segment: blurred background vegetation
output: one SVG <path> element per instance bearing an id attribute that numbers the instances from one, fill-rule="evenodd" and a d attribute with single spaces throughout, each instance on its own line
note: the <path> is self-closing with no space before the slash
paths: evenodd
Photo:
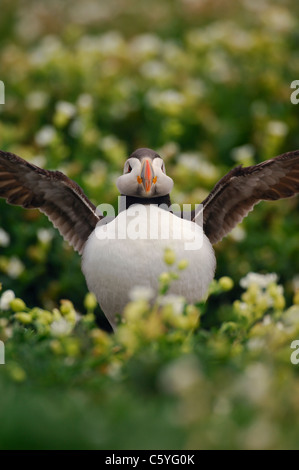
<path id="1" fill-rule="evenodd" d="M 176 181 L 171 200 L 177 203 L 197 203 L 204 199 L 218 179 L 236 164 L 252 165 L 281 153 L 299 148 L 298 117 L 299 107 L 290 103 L 291 82 L 299 78 L 298 32 L 299 4 L 294 0 L 150 0 L 84 0 L 56 0 L 49 2 L 33 0 L 2 0 L 0 22 L 0 79 L 5 83 L 5 105 L 0 105 L 0 148 L 14 153 L 44 168 L 61 170 L 77 181 L 96 205 L 103 202 L 117 204 L 116 178 L 129 154 L 138 147 L 150 147 L 159 152 L 166 161 L 167 173 Z M 80 257 L 69 248 L 45 217 L 37 211 L 27 211 L 10 206 L 0 199 L 0 279 L 5 289 L 11 289 L 31 307 L 55 308 L 62 297 L 70 299 L 78 311 L 84 311 L 83 302 L 87 289 L 80 267 Z M 235 281 L 235 288 L 209 301 L 202 323 L 207 330 L 219 327 L 228 317 L 232 302 L 240 296 L 239 280 L 250 271 L 263 273 L 276 272 L 285 289 L 287 303 L 290 304 L 299 278 L 298 234 L 299 230 L 299 198 L 273 203 L 261 203 L 248 218 L 215 248 L 218 262 L 216 277 L 229 276 Z M 169 440 L 163 440 L 165 446 L 182 446 L 184 431 L 177 423 L 172 428 L 166 418 Z M 155 415 L 154 399 L 145 414 L 151 430 L 163 421 Z M 125 402 L 136 423 L 143 420 L 141 406 L 133 411 L 135 400 L 130 396 Z M 86 442 L 79 432 L 74 442 L 87 447 L 97 445 L 92 440 L 93 432 L 90 428 Z M 158 446 L 150 429 L 138 442 Z M 129 447 L 124 422 L 120 424 L 121 445 Z M 161 397 L 163 413 L 168 414 L 169 397 Z M 61 405 L 54 399 L 52 407 L 66 406 L 65 416 L 70 405 L 65 397 Z M 222 440 L 217 438 L 206 441 L 206 446 L 217 446 Z M 78 415 L 73 414 L 67 422 L 71 428 Z M 246 420 L 247 407 L 236 419 Z M 35 401 L 27 390 L 29 403 L 33 409 Z M 112 397 L 110 405 L 117 408 L 118 398 Z M 232 439 L 225 446 L 239 445 Z M 74 402 L 81 403 L 79 390 Z M 106 445 L 114 445 L 112 437 Z M 166 436 L 162 426 L 160 436 Z"/>

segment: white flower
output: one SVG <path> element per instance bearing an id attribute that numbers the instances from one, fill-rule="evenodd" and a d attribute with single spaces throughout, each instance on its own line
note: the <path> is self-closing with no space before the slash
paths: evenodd
<path id="1" fill-rule="evenodd" d="M 234 388 L 237 395 L 245 396 L 251 403 L 256 404 L 261 403 L 268 395 L 271 384 L 271 375 L 268 368 L 264 364 L 260 363 L 253 363 L 246 368 L 236 383 Z"/>
<path id="2" fill-rule="evenodd" d="M 299 290 L 299 275 L 295 275 L 295 276 L 292 281 L 292 283 L 294 291 Z"/>
<path id="3" fill-rule="evenodd" d="M 107 372 L 109 377 L 116 379 L 120 377 L 122 368 L 120 363 L 113 362 L 108 366 L 108 370 Z"/>
<path id="4" fill-rule="evenodd" d="M 151 88 L 147 93 L 146 98 L 150 106 L 158 110 L 164 114 L 167 114 L 173 116 L 178 116 L 181 112 L 186 103 L 186 97 L 180 92 L 176 90 L 172 89 L 167 89 L 162 91 Z"/>
<path id="5" fill-rule="evenodd" d="M 111 135 L 106 135 L 108 136 L 103 137 L 100 142 L 99 145 L 100 148 L 108 152 L 113 149 L 118 145 L 119 141 L 115 136 Z"/>
<path id="6" fill-rule="evenodd" d="M 262 324 L 263 322 L 263 325 L 267 326 L 271 324 L 272 322 L 272 320 L 270 315 L 266 315 L 264 318 Z"/>
<path id="7" fill-rule="evenodd" d="M 281 331 L 282 331 L 286 328 L 284 328 L 284 324 L 281 322 L 277 322 L 276 325 L 277 329 Z"/>
<path id="8" fill-rule="evenodd" d="M 47 35 L 42 40 L 29 56 L 30 60 L 32 64 L 41 65 L 46 63 L 54 57 L 57 57 L 58 54 L 61 53 L 62 45 L 60 41 L 57 36 L 51 35 Z"/>
<path id="9" fill-rule="evenodd" d="M 284 287 L 282 285 L 278 285 L 276 289 L 277 289 L 276 291 L 278 295 L 284 295 Z"/>
<path id="10" fill-rule="evenodd" d="M 196 171 L 200 172 L 201 168 L 201 163 L 203 159 L 203 155 L 199 153 L 191 152 L 182 153 L 179 157 L 179 164 L 180 164 L 192 171 L 196 172 Z"/>
<path id="11" fill-rule="evenodd" d="M 154 295 L 154 291 L 151 287 L 141 286 L 135 286 L 130 290 L 129 297 L 131 301 L 145 300 L 148 301 L 152 299 Z"/>
<path id="12" fill-rule="evenodd" d="M 38 240 L 42 243 L 47 244 L 52 240 L 54 235 L 54 231 L 51 229 L 46 229 L 42 228 L 37 231 L 37 236 Z"/>
<path id="13" fill-rule="evenodd" d="M 61 114 L 68 118 L 72 118 L 75 114 L 76 112 L 76 108 L 73 104 L 66 101 L 59 101 L 56 105 L 56 111 Z"/>
<path id="14" fill-rule="evenodd" d="M 82 134 L 84 128 L 82 120 L 80 118 L 76 118 L 71 124 L 70 126 L 70 130 L 69 131 L 71 136 L 76 138 Z"/>
<path id="15" fill-rule="evenodd" d="M 230 237 L 234 240 L 238 242 L 238 241 L 242 241 L 246 236 L 246 232 L 243 227 L 240 226 L 236 226 L 230 233 Z"/>
<path id="16" fill-rule="evenodd" d="M 299 323 L 299 306 L 295 305 L 294 305 L 288 309 L 285 313 L 283 317 L 283 319 L 284 323 L 288 326 L 298 325 Z"/>
<path id="17" fill-rule="evenodd" d="M 159 149 L 158 150 L 159 154 L 164 156 L 163 157 L 164 161 L 171 157 L 175 156 L 179 151 L 179 147 L 177 143 L 172 141 L 171 141 L 169 142 L 168 142 Z"/>
<path id="18" fill-rule="evenodd" d="M 219 83 L 227 82 L 231 80 L 234 76 L 233 68 L 228 63 L 227 57 L 223 51 L 219 50 L 211 51 L 211 52 L 208 58 L 208 68 L 210 77 L 214 82 Z"/>
<path id="19" fill-rule="evenodd" d="M 60 318 L 62 319 L 53 322 L 50 327 L 51 332 L 53 336 L 57 336 L 58 337 L 67 335 L 72 331 L 73 327 L 74 326 L 63 318 Z"/>
<path id="20" fill-rule="evenodd" d="M 201 80 L 197 79 L 191 79 L 187 81 L 185 92 L 192 97 L 199 98 L 203 97 L 205 95 L 206 91 L 205 85 Z"/>
<path id="21" fill-rule="evenodd" d="M 250 350 L 260 350 L 265 348 L 265 340 L 264 338 L 256 337 L 252 337 L 254 338 L 250 338 L 247 343 L 247 348 Z"/>
<path id="22" fill-rule="evenodd" d="M 154 60 L 153 60 L 143 63 L 140 70 L 143 76 L 150 79 L 160 79 L 168 76 L 169 74 L 167 67 L 161 62 Z"/>
<path id="23" fill-rule="evenodd" d="M 135 37 L 132 41 L 130 47 L 131 49 L 132 57 L 145 57 L 158 54 L 162 46 L 161 40 L 156 36 L 152 34 L 145 34 Z"/>
<path id="24" fill-rule="evenodd" d="M 179 163 L 181 164 L 193 172 L 198 172 L 202 178 L 211 180 L 215 180 L 219 177 L 219 172 L 217 168 L 213 165 L 205 160 L 203 154 L 199 152 L 195 153 L 196 152 L 188 152 L 186 153 L 182 153 L 179 158 Z"/>
<path id="25" fill-rule="evenodd" d="M 296 26 L 295 20 L 295 16 L 291 12 L 284 8 L 278 7 L 272 6 L 274 7 L 268 9 L 267 13 L 266 18 L 264 16 L 264 21 L 266 22 L 268 29 L 269 27 L 276 32 L 280 33 L 284 33 L 289 31 Z"/>
<path id="26" fill-rule="evenodd" d="M 50 144 L 54 139 L 56 136 L 56 131 L 54 127 L 49 125 L 45 125 L 45 126 L 41 128 L 39 132 L 36 134 L 35 139 L 36 143 L 41 146 L 46 146 Z"/>
<path id="27" fill-rule="evenodd" d="M 0 299 L 0 309 L 3 310 L 8 310 L 10 307 L 10 303 L 15 297 L 15 293 L 11 290 L 7 290 L 5 291 L 4 291 Z"/>
<path id="28" fill-rule="evenodd" d="M 284 137 L 288 132 L 288 127 L 284 122 L 280 121 L 269 121 L 267 126 L 267 130 L 269 134 L 280 137 Z"/>
<path id="29" fill-rule="evenodd" d="M 187 357 L 182 357 L 169 364 L 162 372 L 159 378 L 160 385 L 166 392 L 171 393 L 181 393 L 189 389 L 197 383 L 201 378 L 201 373 L 198 361 L 196 357 L 192 356 L 185 356 Z"/>
<path id="30" fill-rule="evenodd" d="M 262 288 L 266 288 L 269 284 L 277 282 L 278 278 L 277 274 L 276 273 L 262 274 L 250 272 L 245 277 L 240 280 L 240 286 L 245 289 L 246 289 L 252 284 L 256 284 L 260 287 Z"/>
<path id="31" fill-rule="evenodd" d="M 149 100 L 152 105 L 158 108 L 165 108 L 170 110 L 175 109 L 181 109 L 185 103 L 185 99 L 182 93 L 172 89 L 168 89 L 160 92 L 156 91 L 150 91 L 148 95 Z"/>
<path id="32" fill-rule="evenodd" d="M 23 264 L 20 260 L 19 258 L 13 256 L 10 259 L 6 269 L 7 274 L 12 278 L 18 278 L 25 268 Z"/>
<path id="33" fill-rule="evenodd" d="M 100 37 L 98 36 L 92 35 L 94 36 L 87 35 L 83 35 L 77 44 L 77 49 L 84 54 L 89 53 L 89 54 L 97 52 L 100 48 Z"/>
<path id="34" fill-rule="evenodd" d="M 84 93 L 78 96 L 77 104 L 80 109 L 85 109 L 83 110 L 89 109 L 91 108 L 93 103 L 93 99 L 91 95 L 86 93 Z"/>
<path id="35" fill-rule="evenodd" d="M 124 41 L 122 35 L 117 31 L 109 31 L 101 36 L 99 42 L 99 48 L 101 53 L 108 55 L 119 52 L 122 50 L 122 45 L 123 47 Z"/>
<path id="36" fill-rule="evenodd" d="M 48 94 L 43 91 L 34 91 L 30 93 L 29 93 L 26 98 L 26 106 L 30 109 L 34 110 L 38 110 L 42 109 L 46 106 L 49 99 Z"/>
<path id="37" fill-rule="evenodd" d="M 255 149 L 253 145 L 249 144 L 245 144 L 243 145 L 232 149 L 232 157 L 236 162 L 246 164 L 252 164 L 253 162 L 253 158 L 255 151 Z"/>
<path id="38" fill-rule="evenodd" d="M 238 308 L 240 312 L 247 312 L 248 308 L 248 305 L 244 302 L 239 302 Z"/>
<path id="39" fill-rule="evenodd" d="M 4 229 L 0 228 L 0 246 L 7 247 L 9 245 L 10 241 L 10 237 L 9 235 Z"/>
<path id="40" fill-rule="evenodd" d="M 200 173 L 202 178 L 211 180 L 215 180 L 218 178 L 219 174 L 217 167 L 216 167 L 210 163 L 209 163 L 205 161 L 201 161 L 200 166 Z"/>
<path id="41" fill-rule="evenodd" d="M 170 294 L 168 295 L 162 296 L 158 298 L 158 304 L 161 306 L 171 305 L 173 309 L 173 312 L 177 315 L 179 315 L 183 313 L 184 306 L 186 301 L 184 297 L 182 296 L 174 295 Z"/>

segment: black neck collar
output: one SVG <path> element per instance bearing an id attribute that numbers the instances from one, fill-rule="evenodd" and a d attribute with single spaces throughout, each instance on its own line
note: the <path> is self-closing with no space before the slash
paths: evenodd
<path id="1" fill-rule="evenodd" d="M 171 206 L 171 202 L 169 194 L 168 195 L 157 197 L 147 198 L 143 198 L 131 196 L 127 196 L 121 195 L 122 200 L 125 200 L 125 210 L 129 208 L 131 205 L 136 204 L 141 204 L 145 205 L 154 204 L 159 206 L 161 205 L 165 205 L 169 208 Z"/>

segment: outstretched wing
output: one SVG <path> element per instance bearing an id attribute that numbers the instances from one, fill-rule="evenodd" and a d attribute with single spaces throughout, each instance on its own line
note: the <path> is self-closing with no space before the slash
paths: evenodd
<path id="1" fill-rule="evenodd" d="M 102 217 L 102 216 L 96 213 L 96 208 L 85 195 L 79 185 L 62 173 L 58 171 L 50 171 L 42 169 L 11 153 L 4 152 L 0 150 L 0 197 L 4 197 L 9 204 L 19 205 L 27 209 L 37 208 L 47 216 L 63 237 L 77 251 L 81 254 L 84 245 L 88 237 Z"/>
<path id="2" fill-rule="evenodd" d="M 291 197 L 299 192 L 299 150 L 286 153 L 256 165 L 243 168 L 239 166 L 233 169 L 217 183 L 215 187 L 196 212 L 193 221 L 199 220 L 202 210 L 203 212 L 203 227 L 205 232 L 212 244 L 217 243 L 235 227 L 253 209 L 254 205 L 263 200 L 274 200 Z"/>

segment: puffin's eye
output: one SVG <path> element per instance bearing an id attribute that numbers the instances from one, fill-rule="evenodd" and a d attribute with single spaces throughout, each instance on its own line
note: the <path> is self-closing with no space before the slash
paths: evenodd
<path id="1" fill-rule="evenodd" d="M 127 173 L 130 173 L 132 170 L 132 168 L 129 163 L 127 170 Z"/>
<path id="2" fill-rule="evenodd" d="M 163 173 L 165 173 L 165 168 L 164 163 L 162 163 L 161 168 Z"/>

